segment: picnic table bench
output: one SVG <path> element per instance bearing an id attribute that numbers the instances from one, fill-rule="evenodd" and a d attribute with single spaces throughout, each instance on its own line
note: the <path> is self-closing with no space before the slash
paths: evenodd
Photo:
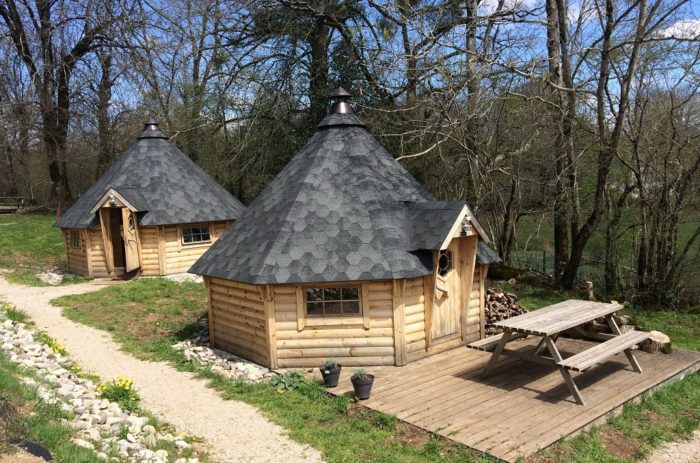
<path id="1" fill-rule="evenodd" d="M 568 388 L 578 404 L 585 405 L 584 400 L 569 371 L 584 371 L 614 355 L 624 352 L 633 369 L 640 374 L 642 370 L 632 350 L 633 346 L 648 338 L 650 333 L 639 331 L 621 332 L 613 316 L 616 311 L 623 309 L 620 305 L 585 301 L 569 300 L 496 323 L 495 326 L 503 329 L 502 335 L 494 336 L 472 343 L 469 347 L 481 350 L 493 350 L 492 355 L 484 370 L 484 376 L 487 378 L 501 354 L 517 357 L 523 360 L 550 365 L 557 365 Z M 573 328 L 586 335 L 583 325 L 599 318 L 604 318 L 614 334 L 607 336 L 607 340 L 570 357 L 564 359 L 556 345 L 556 341 L 563 332 Z M 506 349 L 508 343 L 531 335 L 542 337 L 532 353 Z M 549 357 L 540 354 L 546 349 L 550 353 Z"/>
<path id="2" fill-rule="evenodd" d="M 24 205 L 24 197 L 0 197 L 0 213 L 15 213 L 22 209 Z"/>

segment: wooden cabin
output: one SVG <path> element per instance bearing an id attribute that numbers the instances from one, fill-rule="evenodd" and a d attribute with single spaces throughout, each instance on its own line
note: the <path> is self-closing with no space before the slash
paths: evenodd
<path id="1" fill-rule="evenodd" d="M 68 268 L 73 273 L 92 278 L 138 274 L 149 275 L 165 275 L 185 272 L 244 212 L 245 207 L 184 154 L 159 130 L 157 121 L 149 120 L 135 142 L 98 181 L 85 192 L 54 224 L 61 228 L 66 246 Z"/>
<path id="2" fill-rule="evenodd" d="M 210 340 L 217 347 L 272 368 L 313 367 L 332 357 L 345 366 L 401 365 L 484 337 L 484 289 L 488 265 L 499 259 L 487 246 L 488 239 L 466 204 L 459 201 L 437 201 L 381 147 L 352 112 L 346 91 L 337 89 L 328 116 L 319 124 L 318 131 L 232 226 L 231 232 L 215 243 L 189 271 L 203 275 L 208 292 Z"/>

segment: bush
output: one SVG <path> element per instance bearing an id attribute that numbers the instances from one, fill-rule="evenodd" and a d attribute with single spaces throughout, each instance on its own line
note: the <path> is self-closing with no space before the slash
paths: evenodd
<path id="1" fill-rule="evenodd" d="M 286 391 L 295 390 L 299 389 L 307 382 L 304 378 L 300 373 L 296 372 L 288 372 L 280 375 L 274 376 L 270 379 L 269 384 L 280 394 Z"/>
<path id="2" fill-rule="evenodd" d="M 120 375 L 118 377 L 102 383 L 97 387 L 97 391 L 100 396 L 110 401 L 118 403 L 122 408 L 130 411 L 134 411 L 138 409 L 138 403 L 140 399 L 133 385 L 133 380 L 124 377 Z"/>

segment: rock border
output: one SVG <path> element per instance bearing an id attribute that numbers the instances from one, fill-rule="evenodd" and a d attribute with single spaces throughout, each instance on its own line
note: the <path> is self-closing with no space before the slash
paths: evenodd
<path id="1" fill-rule="evenodd" d="M 160 432 L 153 426 L 148 424 L 149 418 L 122 409 L 119 404 L 100 397 L 96 390 L 97 385 L 91 380 L 80 376 L 73 371 L 77 366 L 67 355 L 55 352 L 49 345 L 36 340 L 38 332 L 25 324 L 8 319 L 5 310 L 0 306 L 0 349 L 8 360 L 34 372 L 38 379 L 24 378 L 21 382 L 36 390 L 38 396 L 43 402 L 59 406 L 61 410 L 71 417 L 61 420 L 78 432 L 72 441 L 75 445 L 95 451 L 98 457 L 106 461 L 137 463 L 199 463 L 198 456 L 186 458 L 179 454 L 191 447 L 186 436 Z M 154 447 L 164 443 L 174 446 L 178 454 Z"/>

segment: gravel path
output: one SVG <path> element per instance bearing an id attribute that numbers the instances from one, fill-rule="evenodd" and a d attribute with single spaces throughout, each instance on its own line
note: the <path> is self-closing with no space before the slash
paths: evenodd
<path id="1" fill-rule="evenodd" d="M 209 445 L 213 457 L 220 462 L 250 462 L 311 463 L 323 461 L 319 453 L 311 447 L 299 444 L 287 437 L 284 429 L 270 422 L 253 407 L 241 402 L 224 400 L 214 391 L 206 386 L 206 382 L 192 377 L 189 373 L 178 371 L 164 363 L 142 361 L 122 352 L 109 334 L 71 321 L 61 315 L 60 310 L 48 302 L 54 298 L 65 295 L 85 293 L 101 289 L 105 285 L 93 282 L 57 287 L 29 287 L 11 284 L 0 276 L 0 297 L 30 315 L 39 329 L 45 330 L 67 348 L 72 357 L 83 367 L 105 378 L 121 374 L 132 378 L 140 393 L 144 408 L 177 427 L 178 431 L 203 437 Z"/>
<path id="2" fill-rule="evenodd" d="M 700 462 L 700 429 L 697 429 L 688 441 L 684 441 L 664 444 L 656 450 L 653 453 L 644 463 L 696 463 Z"/>

